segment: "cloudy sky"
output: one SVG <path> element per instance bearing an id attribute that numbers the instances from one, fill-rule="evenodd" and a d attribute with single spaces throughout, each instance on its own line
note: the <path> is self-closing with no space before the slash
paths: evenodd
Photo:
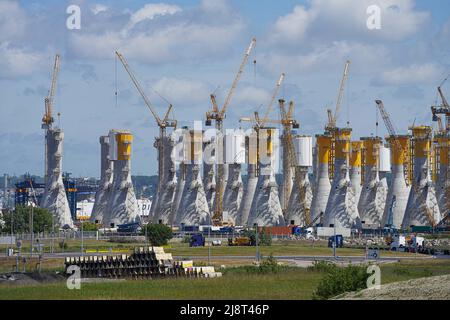
<path id="1" fill-rule="evenodd" d="M 21 174 L 27 172 L 43 174 L 43 132 L 40 128 L 55 53 L 61 53 L 61 69 L 54 109 L 62 115 L 56 122 L 66 132 L 63 170 L 78 176 L 99 176 L 99 136 L 114 128 L 130 129 L 135 135 L 133 154 L 133 174 L 156 174 L 157 166 L 153 139 L 158 133 L 157 125 L 113 53 L 117 49 L 124 54 L 159 114 L 164 113 L 168 105 L 161 96 L 174 104 L 174 115 L 181 125 L 192 125 L 193 120 L 203 120 L 205 112 L 210 108 L 209 94 L 215 91 L 221 104 L 232 82 L 245 50 L 253 36 L 257 38 L 257 44 L 230 105 L 225 127 L 239 127 L 238 119 L 266 107 L 280 72 L 286 72 L 286 78 L 279 96 L 295 102 L 302 133 L 315 134 L 323 130 L 326 120 L 326 108 L 334 107 L 344 64 L 347 59 L 351 60 L 350 74 L 338 123 L 344 126 L 348 120 L 354 129 L 354 138 L 376 133 L 376 116 L 375 99 L 382 98 L 399 132 L 404 132 L 411 123 L 432 124 L 429 108 L 436 101 L 436 88 L 450 72 L 450 0 L 421 1 L 417 0 L 244 0 L 177 0 L 169 2 L 93 0 L 30 0 L 24 1 L 0 0 L 0 173 Z M 73 3 L 81 8 L 81 30 L 71 30 L 66 27 L 67 7 Z M 367 7 L 374 4 L 381 8 L 381 30 L 367 29 Z M 450 97 L 449 80 L 443 87 Z M 379 135 L 387 134 L 380 122 Z M 275 109 L 272 118 L 280 117 Z M 115 96 L 116 85 L 118 93 L 117 102 Z"/>

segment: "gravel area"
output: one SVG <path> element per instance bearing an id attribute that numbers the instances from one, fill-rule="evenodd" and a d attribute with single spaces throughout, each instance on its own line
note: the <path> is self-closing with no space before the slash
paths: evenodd
<path id="1" fill-rule="evenodd" d="M 450 300 L 450 275 L 445 275 L 443 276 L 439 276 L 422 278 L 382 285 L 380 289 L 367 289 L 357 292 L 346 293 L 335 298 L 335 299 L 348 300 Z"/>

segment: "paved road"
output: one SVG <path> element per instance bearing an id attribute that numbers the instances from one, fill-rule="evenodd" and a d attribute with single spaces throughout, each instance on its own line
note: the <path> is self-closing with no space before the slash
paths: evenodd
<path id="1" fill-rule="evenodd" d="M 414 259 L 431 259 L 435 258 L 440 259 L 450 259 L 450 255 L 443 255 L 431 256 L 427 255 L 395 256 L 387 256 L 383 257 L 383 253 L 381 251 L 381 257 L 377 260 L 382 261 L 409 260 Z M 333 255 L 327 255 L 323 256 L 317 255 L 283 255 L 281 256 L 273 256 L 279 260 L 301 260 L 305 261 L 324 260 L 333 260 Z M 211 258 L 217 260 L 254 260 L 256 255 L 211 255 Z M 81 252 L 72 252 L 68 253 L 52 253 L 54 254 L 46 253 L 43 258 L 52 258 L 75 257 L 81 256 Z M 337 259 L 343 261 L 362 261 L 366 260 L 364 256 L 338 256 Z M 175 259 L 180 259 L 187 258 L 195 260 L 204 260 L 208 259 L 208 256 L 188 255 L 182 256 L 174 256 Z M 85 253 L 84 256 L 108 255 L 107 253 Z M 0 253 L 0 258 L 6 257 L 5 253 Z M 118 255 L 121 253 L 114 253 L 114 255 Z M 29 256 L 28 252 L 24 255 Z"/>

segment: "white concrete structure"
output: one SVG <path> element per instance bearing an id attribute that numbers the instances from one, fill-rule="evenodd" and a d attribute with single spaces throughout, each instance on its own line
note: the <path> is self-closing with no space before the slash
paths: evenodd
<path id="1" fill-rule="evenodd" d="M 410 190 L 410 186 L 405 175 L 405 165 L 408 165 L 409 161 L 409 152 L 410 136 L 397 136 L 395 137 L 389 137 L 388 141 L 390 145 L 391 153 L 391 167 L 392 169 L 391 178 L 386 199 L 385 207 L 381 224 L 382 227 L 387 226 L 391 226 L 397 229 L 401 229 L 402 222 L 404 217 L 409 194 Z M 394 143 L 394 139 L 398 140 L 398 145 Z"/>
<path id="2" fill-rule="evenodd" d="M 360 222 L 357 208 L 356 195 L 354 190 L 351 185 L 349 174 L 349 161 L 350 143 L 351 129 L 347 128 L 336 129 L 335 148 L 334 177 L 323 220 L 323 226 L 328 227 L 332 225 L 345 228 L 360 227 Z"/>
<path id="3" fill-rule="evenodd" d="M 151 206 L 153 210 L 151 213 L 153 222 L 156 223 L 170 224 L 171 223 L 170 219 L 173 215 L 172 211 L 173 207 L 173 202 L 175 198 L 176 187 L 177 181 L 175 164 L 173 155 L 175 142 L 173 137 L 171 136 L 157 137 L 154 146 L 158 150 L 159 178 L 157 193 L 155 200 L 156 204 Z"/>
<path id="4" fill-rule="evenodd" d="M 106 228 L 112 225 L 116 226 L 122 224 L 132 223 L 140 221 L 138 206 L 131 178 L 131 145 L 133 140 L 133 136 L 129 131 L 123 130 L 111 130 L 109 134 L 110 150 L 109 156 L 114 168 L 113 179 L 112 192 L 108 206 L 107 214 L 103 216 L 103 224 Z"/>
<path id="5" fill-rule="evenodd" d="M 300 225 L 305 226 L 307 221 L 305 221 L 306 215 L 310 215 L 313 194 L 312 193 L 312 188 L 309 180 L 308 173 L 313 164 L 312 137 L 310 136 L 305 136 L 295 135 L 293 139 L 297 167 L 295 169 L 293 188 L 290 196 L 286 214 L 286 223 L 296 225 Z"/>
<path id="6" fill-rule="evenodd" d="M 383 176 L 380 180 L 380 175 L 379 166 L 381 169 L 380 161 L 382 148 L 389 150 L 389 149 L 383 147 L 381 138 L 375 137 L 367 137 L 362 139 L 364 145 L 363 148 L 363 172 L 364 180 L 358 204 L 358 209 L 363 229 L 375 229 L 381 227 L 381 222 L 386 202 L 386 198 L 388 190 L 386 175 L 383 171 Z"/>
<path id="7" fill-rule="evenodd" d="M 52 213 L 55 218 L 55 224 L 61 228 L 64 227 L 68 227 L 73 228 L 74 226 L 68 202 L 62 177 L 62 159 L 64 134 L 62 130 L 52 128 L 46 130 L 46 146 L 47 152 L 46 156 L 47 170 L 48 175 L 44 193 L 41 202 L 41 207 L 48 209 Z"/>
<path id="8" fill-rule="evenodd" d="M 312 220 L 316 219 L 319 215 L 323 215 L 325 212 L 327 203 L 331 188 L 331 185 L 329 175 L 329 163 L 331 147 L 331 136 L 327 135 L 316 135 L 316 153 L 317 161 L 316 159 L 317 166 L 315 180 L 315 186 L 313 192 L 313 197 L 311 205 L 311 218 Z"/>
<path id="9" fill-rule="evenodd" d="M 229 224 L 235 225 L 239 219 L 238 215 L 243 195 L 243 184 L 241 174 L 241 165 L 245 163 L 245 156 L 246 152 L 245 147 L 245 136 L 243 132 L 234 132 L 226 134 L 225 138 L 226 160 L 228 166 L 228 174 L 229 174 L 226 187 L 224 191 L 223 206 L 223 211 L 228 221 L 223 220 Z"/>
<path id="10" fill-rule="evenodd" d="M 412 226 L 431 226 L 439 223 L 442 219 L 438 203 L 434 186 L 431 180 L 429 160 L 431 153 L 431 127 L 422 126 L 412 128 L 413 133 L 414 157 L 414 169 L 412 185 L 407 204 L 406 210 L 402 224 L 403 230 Z"/>
<path id="11" fill-rule="evenodd" d="M 211 219 L 210 212 L 200 172 L 200 167 L 202 162 L 203 144 L 202 138 L 203 134 L 201 131 L 197 131 L 191 130 L 184 135 L 184 153 L 185 157 L 184 162 L 184 167 L 186 171 L 184 186 L 181 197 L 179 206 L 175 216 L 174 225 L 198 225 L 211 224 Z"/>
<path id="12" fill-rule="evenodd" d="M 109 136 L 100 136 L 101 154 L 101 172 L 100 179 L 99 188 L 96 193 L 95 197 L 95 201 L 90 220 L 92 222 L 97 222 L 102 223 L 103 217 L 107 214 L 108 204 L 111 194 L 112 189 L 113 167 L 113 162 L 109 158 L 109 151 L 110 147 Z"/>
<path id="13" fill-rule="evenodd" d="M 275 176 L 273 172 L 270 164 L 262 166 L 265 167 L 260 169 L 266 174 L 260 174 L 258 181 L 247 224 L 248 226 L 252 226 L 256 223 L 259 226 L 280 226 L 285 225 L 285 220 L 282 211 L 278 190 L 278 186 L 275 180 Z M 270 169 L 271 173 L 267 174 Z"/>

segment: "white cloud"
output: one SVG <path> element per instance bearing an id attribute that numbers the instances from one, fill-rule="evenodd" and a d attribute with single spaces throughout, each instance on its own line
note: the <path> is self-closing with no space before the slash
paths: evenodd
<path id="1" fill-rule="evenodd" d="M 271 98 L 271 93 L 267 90 L 260 88 L 252 86 L 247 86 L 237 90 L 234 98 L 233 99 L 232 103 L 236 105 L 240 105 L 243 107 L 250 107 L 253 109 L 257 108 L 262 105 L 262 108 L 265 110 Z"/>
<path id="2" fill-rule="evenodd" d="M 0 3 L 0 42 L 2 41 L 11 40 L 22 35 L 24 33 L 27 22 L 27 18 L 25 12 L 22 10 L 18 1 L 6 0 L 2 0 Z"/>
<path id="3" fill-rule="evenodd" d="M 132 14 L 129 22 L 122 32 L 123 32 L 124 36 L 125 34 L 139 23 L 146 20 L 152 20 L 158 16 L 173 15 L 183 10 L 179 6 L 166 4 L 162 3 L 157 4 L 147 4 L 142 8 Z"/>
<path id="4" fill-rule="evenodd" d="M 27 51 L 21 48 L 15 47 L 10 46 L 10 43 L 4 42 L 0 44 L 0 70 L 3 70 L 0 74 L 0 78 L 13 78 L 26 76 L 30 75 L 34 72 L 42 67 L 45 58 L 44 54 L 33 52 Z"/>
<path id="5" fill-rule="evenodd" d="M 442 70 L 435 64 L 429 63 L 428 64 L 420 65 L 415 64 L 405 67 L 400 67 L 381 73 L 380 77 L 376 77 L 372 80 L 372 84 L 381 86 L 382 85 L 392 86 L 405 85 L 428 84 L 437 84 L 442 74 Z"/>
<path id="6" fill-rule="evenodd" d="M 100 4 L 95 4 L 91 9 L 92 13 L 95 15 L 100 14 L 98 13 L 106 12 L 108 9 L 108 7 L 104 5 Z"/>
<path id="7" fill-rule="evenodd" d="M 156 82 L 152 87 L 152 88 L 164 97 L 168 98 L 170 102 L 174 104 L 174 107 L 177 104 L 183 105 L 196 104 L 207 101 L 210 91 L 205 83 L 200 81 L 189 79 L 172 78 L 168 77 L 164 77 Z"/>
<path id="8" fill-rule="evenodd" d="M 292 12 L 279 18 L 273 27 L 270 38 L 275 44 L 280 42 L 292 46 L 297 46 L 310 41 L 315 42 L 331 39 L 335 41 L 343 39 L 350 40 L 388 40 L 395 41 L 403 39 L 417 33 L 430 17 L 429 13 L 415 10 L 415 0 L 310 0 L 308 8 L 304 6 L 295 6 Z M 368 17 L 366 10 L 371 5 L 378 5 L 381 10 L 381 30 L 369 30 L 366 25 Z"/>
<path id="9" fill-rule="evenodd" d="M 199 59 L 230 51 L 229 45 L 240 33 L 243 29 L 243 22 L 228 9 L 229 12 L 222 13 L 218 16 L 218 7 L 227 5 L 221 1 L 210 3 L 204 2 L 198 7 L 188 10 L 183 10 L 178 6 L 161 3 L 157 4 L 148 4 L 135 12 L 122 14 L 121 19 L 117 19 L 117 16 L 111 15 L 111 19 L 122 20 L 126 17 L 128 21 L 114 31 L 105 31 L 104 28 L 90 32 L 83 32 L 70 34 L 69 42 L 70 48 L 77 55 L 88 58 L 110 58 L 115 49 L 119 49 L 128 57 L 151 63 L 157 63 L 171 61 L 177 61 L 181 59 Z"/>
<path id="10" fill-rule="evenodd" d="M 308 28 L 316 17 L 316 11 L 309 11 L 302 6 L 294 6 L 293 12 L 279 18 L 275 23 L 274 30 L 276 41 L 297 41 L 303 39 Z"/>

